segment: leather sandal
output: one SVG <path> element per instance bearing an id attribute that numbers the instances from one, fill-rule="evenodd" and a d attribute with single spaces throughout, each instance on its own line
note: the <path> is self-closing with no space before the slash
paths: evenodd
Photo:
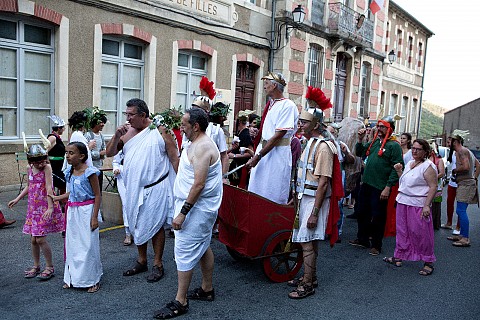
<path id="1" fill-rule="evenodd" d="M 200 287 L 188 292 L 187 297 L 187 299 L 197 300 L 208 301 L 214 301 L 215 297 L 214 289 L 211 289 L 213 290 L 207 292 L 205 291 Z"/>
<path id="2" fill-rule="evenodd" d="M 299 284 L 303 282 L 304 277 L 302 276 L 303 277 L 295 278 L 287 282 L 287 285 L 291 287 L 298 287 Z M 317 288 L 318 286 L 318 280 L 316 276 L 313 278 L 312 284 L 313 288 Z"/>
<path id="3" fill-rule="evenodd" d="M 151 283 L 156 282 L 163 278 L 164 274 L 164 270 L 163 266 L 155 266 L 157 265 L 153 266 L 151 274 L 147 277 L 147 282 Z"/>
<path id="4" fill-rule="evenodd" d="M 401 267 L 402 265 L 402 259 L 400 259 L 393 257 L 385 257 L 384 256 L 383 261 L 389 264 L 391 264 L 397 267 Z"/>
<path id="5" fill-rule="evenodd" d="M 297 288 L 291 291 L 288 295 L 289 298 L 294 299 L 302 299 L 314 294 L 315 292 L 315 288 L 314 290 L 313 285 L 308 285 L 304 283 L 300 283 L 297 287 Z"/>
<path id="6" fill-rule="evenodd" d="M 179 301 L 175 300 L 174 300 L 170 302 L 165 306 L 165 307 L 159 310 L 154 313 L 154 318 L 159 319 L 168 319 L 176 317 L 184 314 L 188 312 L 189 306 L 188 299 L 186 305 L 182 305 Z"/>
<path id="7" fill-rule="evenodd" d="M 93 286 L 89 288 L 88 287 L 87 293 L 94 293 L 100 290 L 100 284 L 98 283 Z"/>
<path id="8" fill-rule="evenodd" d="M 423 267 L 419 272 L 419 274 L 423 276 L 427 276 L 431 275 L 434 271 L 434 267 L 432 263 L 425 263 Z"/>
<path id="9" fill-rule="evenodd" d="M 148 266 L 145 262 L 145 264 L 142 264 L 137 261 L 136 260 L 136 264 L 130 269 L 126 270 L 123 274 L 123 276 L 132 276 L 137 274 L 140 273 L 148 271 Z"/>

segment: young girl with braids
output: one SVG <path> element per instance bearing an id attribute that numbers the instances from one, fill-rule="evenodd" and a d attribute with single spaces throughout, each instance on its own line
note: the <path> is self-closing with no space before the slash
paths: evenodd
<path id="1" fill-rule="evenodd" d="M 48 161 L 48 152 L 39 145 L 32 145 L 27 152 L 27 159 L 29 164 L 27 184 L 28 184 L 16 198 L 7 204 L 11 208 L 17 204 L 24 196 L 28 194 L 28 203 L 26 220 L 22 232 L 31 236 L 32 253 L 34 262 L 33 266 L 25 270 L 24 278 L 32 278 L 36 277 L 41 280 L 48 280 L 54 276 L 54 271 L 51 248 L 45 236 L 50 233 L 62 232 L 65 224 L 63 215 L 60 207 L 57 202 L 55 205 L 50 197 L 53 193 L 52 168 Z M 41 273 L 40 260 L 40 250 L 43 254 L 46 261 L 46 266 Z"/>
<path id="2" fill-rule="evenodd" d="M 65 244 L 66 256 L 64 275 L 64 289 L 71 287 L 88 288 L 87 292 L 92 293 L 97 292 L 100 287 L 99 282 L 103 273 L 100 257 L 98 213 L 101 200 L 101 196 L 98 178 L 99 170 L 92 166 L 87 166 L 88 152 L 86 145 L 81 142 L 70 142 L 66 148 L 66 160 L 70 166 L 64 171 L 67 185 L 67 194 L 51 197 L 56 201 L 68 198 L 67 220 Z"/>

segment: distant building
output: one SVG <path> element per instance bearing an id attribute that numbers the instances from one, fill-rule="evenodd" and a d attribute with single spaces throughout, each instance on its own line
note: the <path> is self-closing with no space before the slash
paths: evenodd
<path id="1" fill-rule="evenodd" d="M 456 129 L 465 130 L 469 130 L 469 134 L 464 143 L 467 148 L 475 150 L 480 150 L 480 128 L 479 124 L 480 98 L 477 99 L 444 113 L 444 119 L 443 130 L 447 137 L 451 133 Z"/>
<path id="2" fill-rule="evenodd" d="M 407 116 L 398 126 L 397 131 L 417 132 L 427 46 L 427 40 L 434 33 L 393 2 L 386 0 L 383 8 L 375 14 L 368 10 L 371 0 L 297 0 L 89 0 L 0 0 L 0 120 L 0 186 L 18 183 L 14 153 L 22 150 L 21 133 L 25 132 L 29 143 L 39 142 L 38 129 L 49 132 L 51 127 L 46 115 L 57 114 L 66 120 L 75 111 L 91 106 L 98 106 L 106 111 L 109 119 L 103 133 L 108 138 L 113 134 L 116 127 L 125 122 L 125 102 L 133 97 L 143 98 L 153 112 L 180 105 L 185 109 L 199 92 L 198 85 L 201 77 L 206 76 L 215 83 L 218 94 L 215 100 L 232 104 L 227 126 L 232 133 L 235 115 L 241 110 L 250 109 L 261 115 L 266 99 L 261 78 L 268 70 L 283 73 L 288 83 L 284 94 L 298 105 L 307 105 L 304 96 L 308 85 L 321 87 L 332 101 L 334 108 L 325 115 L 328 121 L 339 121 L 346 117 L 369 117 L 372 122 L 381 115 L 398 113 Z M 292 11 L 300 7 L 305 17 L 304 23 L 294 23 Z M 396 59 L 391 65 L 387 55 L 393 50 Z M 63 138 L 68 140 L 68 129 Z"/>

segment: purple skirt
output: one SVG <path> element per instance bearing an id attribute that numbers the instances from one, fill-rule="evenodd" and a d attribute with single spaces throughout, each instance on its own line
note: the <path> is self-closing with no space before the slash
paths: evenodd
<path id="1" fill-rule="evenodd" d="M 411 206 L 397 203 L 396 212 L 396 246 L 394 256 L 397 258 L 404 260 L 416 261 L 435 262 L 436 258 L 434 254 L 434 233 L 433 229 L 432 216 L 425 218 L 422 214 L 422 207 Z"/>

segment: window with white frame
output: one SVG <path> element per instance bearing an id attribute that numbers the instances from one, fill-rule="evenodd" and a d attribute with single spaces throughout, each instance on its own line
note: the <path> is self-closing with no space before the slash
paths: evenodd
<path id="1" fill-rule="evenodd" d="M 411 107 L 410 118 L 409 130 L 411 133 L 415 133 L 416 131 L 416 127 L 415 127 L 417 115 L 417 105 L 418 101 L 417 99 L 413 99 Z"/>
<path id="2" fill-rule="evenodd" d="M 409 101 L 408 97 L 404 96 L 402 100 L 401 108 L 400 112 L 400 116 L 401 116 L 404 118 L 400 120 L 400 124 L 399 129 L 401 133 L 406 132 L 407 117 L 408 99 Z"/>
<path id="3" fill-rule="evenodd" d="M 107 114 L 108 121 L 103 130 L 104 134 L 113 134 L 117 126 L 125 122 L 125 117 L 122 113 L 125 109 L 126 102 L 133 98 L 138 98 L 143 99 L 144 76 L 144 69 L 145 65 L 144 58 L 144 45 L 122 39 L 108 38 L 103 38 L 102 43 L 101 99 L 101 107 Z"/>
<path id="4" fill-rule="evenodd" d="M 368 116 L 369 110 L 370 90 L 371 66 L 368 62 L 364 62 L 361 68 L 360 101 L 359 116 L 360 114 L 364 118 Z"/>
<path id="5" fill-rule="evenodd" d="M 208 60 L 207 56 L 199 52 L 183 51 L 179 51 L 178 56 L 177 81 L 176 98 L 176 107 L 181 106 L 182 110 L 188 109 L 196 96 L 200 95 L 199 86 L 202 76 L 207 76 L 207 68 Z"/>
<path id="6" fill-rule="evenodd" d="M 311 44 L 309 51 L 308 69 L 307 80 L 307 85 L 310 86 L 321 88 L 323 84 L 323 65 L 324 51 L 322 47 L 316 44 Z"/>
<path id="7" fill-rule="evenodd" d="M 38 137 L 38 128 L 48 133 L 50 128 L 47 116 L 53 113 L 54 107 L 54 31 L 51 26 L 28 20 L 18 20 L 0 17 L 0 138 L 11 139 L 19 139 L 23 131 L 27 137 Z"/>

